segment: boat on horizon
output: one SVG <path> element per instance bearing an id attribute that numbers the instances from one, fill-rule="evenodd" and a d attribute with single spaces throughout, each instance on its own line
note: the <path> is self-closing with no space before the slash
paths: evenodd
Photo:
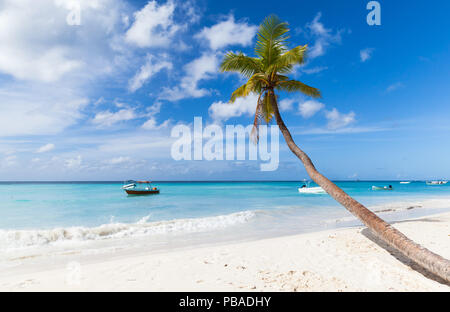
<path id="1" fill-rule="evenodd" d="M 441 180 L 438 180 L 434 181 L 426 181 L 426 184 L 429 185 L 444 185 L 448 183 L 448 181 Z"/>
<path id="2" fill-rule="evenodd" d="M 385 186 L 381 187 L 377 186 L 372 186 L 372 190 L 374 191 L 379 190 L 393 190 L 393 189 L 392 185 L 388 185 L 390 186 Z"/>
<path id="3" fill-rule="evenodd" d="M 159 194 L 160 190 L 156 187 L 152 187 L 151 182 L 152 181 L 138 181 L 130 180 L 125 182 L 123 187 L 122 187 L 128 195 L 144 195 Z"/>
<path id="4" fill-rule="evenodd" d="M 400 184 L 409 184 L 412 182 L 410 181 L 401 181 Z"/>

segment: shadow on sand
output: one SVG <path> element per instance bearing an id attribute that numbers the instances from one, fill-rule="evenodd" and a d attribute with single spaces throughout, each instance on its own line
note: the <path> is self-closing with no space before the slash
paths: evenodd
<path id="1" fill-rule="evenodd" d="M 450 286 L 450 283 L 446 281 L 440 277 L 429 271 L 420 265 L 412 261 L 377 237 L 367 228 L 366 228 L 361 231 L 363 235 L 376 244 L 387 251 L 399 261 L 406 265 L 417 272 L 421 274 L 427 278 L 435 281 L 441 284 L 445 285 Z M 421 222 L 442 222 L 435 219 L 430 219 L 426 218 L 424 219 L 420 219 Z M 391 222 L 390 224 L 412 222 L 417 220 L 406 220 L 404 221 Z"/>

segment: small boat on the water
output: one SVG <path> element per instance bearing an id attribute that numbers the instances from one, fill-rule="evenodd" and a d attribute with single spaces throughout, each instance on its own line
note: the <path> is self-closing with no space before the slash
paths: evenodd
<path id="1" fill-rule="evenodd" d="M 299 193 L 308 194 L 324 194 L 326 193 L 324 189 L 321 187 L 310 187 L 310 183 L 308 182 L 304 182 L 304 183 L 298 190 Z"/>
<path id="2" fill-rule="evenodd" d="M 156 187 L 151 186 L 151 181 L 138 181 L 130 180 L 125 182 L 124 186 L 122 187 L 128 195 L 142 195 L 159 194 L 160 190 Z"/>
<path id="3" fill-rule="evenodd" d="M 436 181 L 427 181 L 426 184 L 429 185 L 444 185 L 448 183 L 448 181 L 438 180 Z"/>
<path id="4" fill-rule="evenodd" d="M 324 189 L 321 187 L 307 187 L 303 188 L 302 187 L 298 188 L 299 193 L 310 194 L 324 194 L 326 193 Z"/>
<path id="5" fill-rule="evenodd" d="M 409 184 L 412 182 L 410 181 L 404 181 L 400 182 L 400 184 Z"/>
<path id="6" fill-rule="evenodd" d="M 381 187 L 377 186 L 372 186 L 372 190 L 376 191 L 377 190 L 393 190 L 393 189 L 392 185 L 388 185 L 390 186 L 385 186 Z"/>

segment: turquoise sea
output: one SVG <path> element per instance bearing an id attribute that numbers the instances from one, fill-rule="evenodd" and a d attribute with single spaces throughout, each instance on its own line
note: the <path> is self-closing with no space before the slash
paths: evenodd
<path id="1" fill-rule="evenodd" d="M 326 194 L 300 194 L 297 189 L 304 182 L 160 182 L 153 184 L 161 189 L 161 194 L 146 196 L 128 196 L 121 188 L 122 182 L 77 182 L 41 183 L 0 182 L 0 253 L 13 254 L 41 248 L 59 248 L 63 250 L 74 248 L 83 248 L 93 250 L 100 248 L 127 248 L 131 246 L 146 249 L 165 248 L 199 243 L 249 239 L 299 233 L 360 224 L 353 216 Z M 401 185 L 398 181 L 366 181 L 362 182 L 335 182 L 343 189 L 362 203 L 389 221 L 435 213 L 450 211 L 450 185 L 428 186 L 423 180 Z M 383 186 L 393 185 L 394 191 L 372 191 L 372 186 Z"/>

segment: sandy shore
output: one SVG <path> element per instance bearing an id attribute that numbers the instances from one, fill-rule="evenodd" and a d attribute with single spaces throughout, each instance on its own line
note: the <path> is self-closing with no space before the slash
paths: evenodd
<path id="1" fill-rule="evenodd" d="M 205 247 L 157 254 L 139 255 L 87 264 L 70 263 L 67 268 L 47 271 L 42 271 L 37 268 L 35 272 L 20 274 L 0 279 L 0 291 L 450 291 L 450 287 L 441 283 L 385 246 L 371 235 L 366 228 L 342 229 L 219 246 Z M 412 239 L 446 258 L 450 258 L 450 212 L 414 220 L 398 222 L 393 225 Z"/>

